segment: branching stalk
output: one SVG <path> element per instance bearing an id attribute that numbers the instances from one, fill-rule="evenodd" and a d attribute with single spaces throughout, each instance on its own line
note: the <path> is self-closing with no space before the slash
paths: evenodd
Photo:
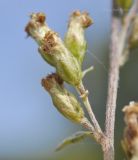
<path id="1" fill-rule="evenodd" d="M 92 125 L 87 118 L 84 118 L 81 123 L 84 128 L 92 132 L 92 134 L 93 138 L 97 141 L 96 142 L 102 145 L 103 142 L 105 137 L 103 133 L 99 133 L 95 131 L 95 129 Z"/>
<path id="2" fill-rule="evenodd" d="M 31 19 L 27 25 L 25 29 L 28 35 L 35 39 L 39 46 L 39 51 L 44 60 L 51 65 L 56 68 L 56 73 L 52 74 L 48 76 L 42 80 L 42 85 L 49 93 L 52 99 L 53 103 L 58 110 L 62 114 L 67 118 L 82 125 L 83 127 L 92 132 L 93 136 L 98 143 L 102 145 L 104 160 L 114 160 L 114 134 L 115 116 L 117 95 L 118 87 L 120 66 L 124 50 L 125 50 L 129 43 L 127 43 L 129 30 L 134 17 L 138 12 L 138 0 L 135 1 L 130 11 L 125 13 L 122 17 L 120 17 L 114 14 L 114 8 L 116 7 L 115 0 L 113 0 L 112 13 L 112 27 L 111 34 L 110 55 L 109 59 L 110 63 L 109 71 L 108 90 L 106 109 L 105 132 L 104 134 L 94 114 L 88 98 L 88 92 L 85 88 L 82 82 L 82 78 L 90 71 L 94 68 L 92 67 L 82 72 L 80 65 L 82 63 L 84 56 L 86 47 L 86 43 L 83 32 L 85 28 L 86 28 L 92 24 L 92 20 L 87 12 L 82 12 L 77 11 L 73 12 L 70 20 L 69 27 L 66 37 L 66 43 L 63 42 L 60 37 L 45 24 L 45 15 L 42 13 L 35 13 L 31 15 Z M 64 81 L 73 86 L 75 86 L 85 106 L 91 120 L 91 122 L 86 118 L 82 108 L 77 100 L 74 95 L 65 89 L 63 85 Z M 74 31 L 74 26 L 80 26 Z M 75 48 L 71 48 L 74 46 L 74 41 L 75 39 Z M 73 39 L 75 35 L 77 38 Z M 82 41 L 84 43 L 79 43 Z"/>

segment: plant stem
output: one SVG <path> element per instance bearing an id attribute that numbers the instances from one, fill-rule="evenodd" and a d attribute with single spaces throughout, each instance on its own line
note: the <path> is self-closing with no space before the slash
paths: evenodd
<path id="1" fill-rule="evenodd" d="M 76 88 L 80 95 L 85 106 L 88 113 L 93 124 L 95 129 L 98 133 L 102 133 L 102 131 L 98 122 L 96 119 L 96 118 L 92 110 L 92 108 L 89 101 L 88 96 L 88 91 L 86 91 L 82 82 L 81 82 L 79 86 Z"/>
<path id="2" fill-rule="evenodd" d="M 121 23 L 120 19 L 113 14 L 112 17 L 112 25 L 110 51 L 110 55 L 109 59 L 110 63 L 109 75 L 108 86 L 108 92 L 107 99 L 106 112 L 105 129 L 105 133 L 109 141 L 107 149 L 104 149 L 104 160 L 114 160 L 114 131 L 115 117 L 116 105 L 118 86 L 119 77 L 120 63 L 120 59 L 122 55 L 125 45 L 127 37 L 128 30 L 131 23 L 133 17 L 136 13 L 138 4 L 138 1 L 136 0 L 133 7 L 132 8 L 129 13 L 125 16 L 124 21 L 124 22 L 121 27 L 121 30 L 120 27 Z M 112 13 L 114 9 L 114 4 L 113 2 Z"/>

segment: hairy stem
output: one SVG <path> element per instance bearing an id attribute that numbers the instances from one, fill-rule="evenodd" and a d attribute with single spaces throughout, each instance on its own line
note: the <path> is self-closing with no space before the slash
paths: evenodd
<path id="1" fill-rule="evenodd" d="M 109 146 L 111 147 L 106 147 L 108 148 L 104 150 L 104 160 L 114 160 L 114 132 L 115 118 L 116 104 L 118 87 L 119 75 L 120 63 L 120 59 L 124 49 L 127 37 L 128 30 L 131 23 L 133 17 L 137 10 L 138 2 L 137 0 L 136 0 L 133 7 L 132 8 L 129 13 L 125 16 L 124 21 L 121 26 L 121 23 L 120 19 L 113 14 L 112 17 L 112 25 L 110 51 L 110 55 L 109 59 L 110 63 L 109 75 L 108 86 L 108 92 L 106 110 L 105 131 L 105 133 L 109 140 Z M 112 10 L 114 10 L 114 4 L 113 2 L 113 6 Z"/>

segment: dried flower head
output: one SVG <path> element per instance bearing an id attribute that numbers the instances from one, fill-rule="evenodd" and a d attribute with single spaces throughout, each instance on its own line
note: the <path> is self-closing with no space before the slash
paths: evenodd
<path id="1" fill-rule="evenodd" d="M 75 86 L 79 84 L 82 78 L 82 73 L 81 68 L 77 60 L 70 52 L 65 46 L 63 42 L 59 36 L 58 35 L 58 34 L 51 30 L 45 23 L 45 18 L 43 13 L 33 13 L 29 22 L 27 25 L 26 29 L 25 29 L 30 36 L 34 39 L 35 39 L 39 46 L 39 51 L 44 60 L 45 60 L 51 65 L 55 67 L 57 72 L 63 80 L 70 84 Z"/>
<path id="2" fill-rule="evenodd" d="M 45 35 L 45 33 L 50 29 L 46 26 L 45 22 L 46 18 L 44 14 L 45 13 L 38 12 L 40 13 L 32 13 L 30 16 L 30 20 L 26 26 L 25 29 L 26 33 L 27 31 L 28 36 L 30 36 L 36 40 L 39 45 L 40 42 L 40 45 L 43 38 Z"/>
<path id="3" fill-rule="evenodd" d="M 57 33 L 52 31 L 48 31 L 46 35 L 45 33 L 45 36 L 43 40 L 44 41 L 42 47 L 44 52 L 50 54 L 53 52 L 51 51 L 55 49 L 53 48 L 57 45 L 56 41 L 56 37 L 59 35 Z"/>
<path id="4" fill-rule="evenodd" d="M 71 14 L 70 19 L 69 25 L 72 25 L 71 23 L 73 22 L 71 21 L 76 21 L 78 23 L 83 27 L 86 28 L 90 26 L 93 22 L 91 18 L 90 17 L 88 12 L 82 12 L 82 13 L 79 11 L 75 11 Z"/>
<path id="5" fill-rule="evenodd" d="M 70 17 L 68 28 L 68 30 L 65 37 L 65 43 L 67 47 L 75 57 L 76 57 L 80 64 L 82 64 L 84 57 L 86 51 L 87 45 L 85 38 L 84 32 L 85 28 L 89 27 L 92 23 L 92 20 L 87 12 L 82 12 L 82 13 L 79 11 L 75 11 L 75 13 L 74 11 Z"/>
<path id="6" fill-rule="evenodd" d="M 77 100 L 73 94 L 72 94 L 64 88 L 62 79 L 58 75 L 54 73 L 55 74 L 52 74 L 43 79 L 42 80 L 42 86 L 48 91 L 51 96 L 54 105 L 58 110 L 61 114 L 62 114 L 67 118 L 72 121 L 76 122 L 77 123 L 81 123 L 84 117 L 84 113 L 82 108 L 81 108 L 80 104 Z"/>
<path id="7" fill-rule="evenodd" d="M 62 88 L 63 82 L 63 81 L 58 74 L 54 73 L 50 74 L 49 74 L 46 78 L 42 79 L 41 83 L 44 88 L 48 91 L 50 92 L 51 89 L 58 86 Z"/>
<path id="8" fill-rule="evenodd" d="M 136 159 L 134 158 L 138 156 L 138 103 L 132 102 L 131 101 L 129 105 L 124 107 L 123 110 L 123 111 L 125 114 L 125 120 L 126 126 L 124 132 L 124 138 L 122 142 L 123 146 L 124 149 L 128 157 L 129 158 Z"/>

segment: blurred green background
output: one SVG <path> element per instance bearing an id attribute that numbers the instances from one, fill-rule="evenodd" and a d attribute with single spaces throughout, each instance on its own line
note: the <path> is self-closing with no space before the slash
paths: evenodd
<path id="1" fill-rule="evenodd" d="M 28 160 L 40 159 L 49 160 L 101 160 L 102 156 L 101 147 L 89 139 L 77 144 L 70 146 L 59 152 L 54 151 L 59 142 L 82 128 L 70 122 L 57 112 L 57 111 L 53 106 L 50 97 L 43 89 L 40 84 L 41 78 L 55 70 L 43 61 L 37 52 L 37 46 L 32 39 L 26 39 L 26 35 L 24 31 L 24 27 L 29 19 L 28 17 L 30 13 L 41 11 L 46 13 L 49 26 L 59 33 L 63 39 L 66 30 L 68 19 L 71 12 L 77 9 L 84 11 L 88 11 L 94 20 L 94 24 L 86 32 L 86 37 L 88 41 L 88 49 L 83 68 L 93 65 L 95 69 L 85 77 L 84 81 L 86 88 L 88 88 L 90 92 L 90 100 L 97 118 L 103 129 L 104 126 L 105 110 L 107 92 L 108 60 L 110 37 L 111 5 L 111 0 L 105 0 L 101 1 L 93 0 L 72 0 L 68 1 L 62 0 L 57 1 L 53 0 L 37 0 L 22 1 L 14 0 L 10 1 L 6 0 L 0 0 L 0 13 L 1 17 L 0 30 L 0 42 L 1 46 L 0 71 L 1 75 L 0 82 L 0 160 L 15 160 L 15 159 L 19 160 L 23 159 Z M 116 123 L 115 132 L 115 142 L 116 160 L 124 159 L 124 154 L 122 150 L 120 142 L 123 134 L 124 123 L 123 120 L 122 107 L 132 101 L 138 101 L 138 89 L 137 85 L 138 79 L 138 50 L 134 50 L 130 55 L 129 60 L 123 68 L 121 68 L 117 105 Z M 76 93 L 72 87 L 68 86 L 69 89 L 76 94 Z"/>

